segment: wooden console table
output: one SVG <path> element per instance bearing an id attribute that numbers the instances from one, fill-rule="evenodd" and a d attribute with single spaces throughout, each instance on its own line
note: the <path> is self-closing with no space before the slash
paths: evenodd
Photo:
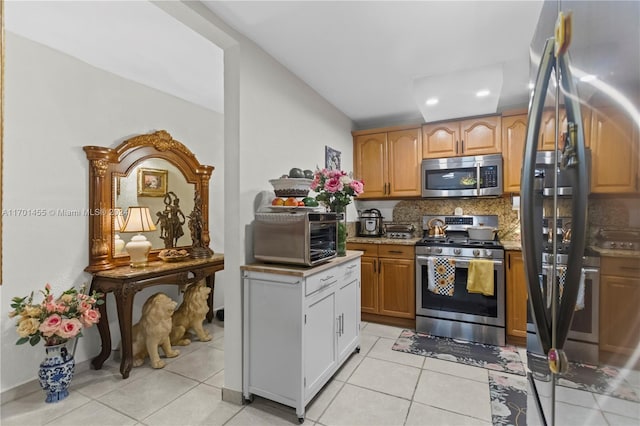
<path id="1" fill-rule="evenodd" d="M 211 288 L 208 302 L 209 308 L 207 318 L 210 323 L 213 318 L 213 301 L 215 281 L 215 273 L 224 269 L 224 254 L 214 254 L 211 258 L 189 260 L 181 262 L 150 262 L 148 266 L 143 268 L 134 268 L 127 266 L 119 267 L 109 270 L 97 272 L 93 274 L 90 292 L 113 293 L 116 301 L 119 325 L 121 334 L 121 362 L 120 369 L 123 379 L 128 378 L 133 363 L 132 344 L 132 318 L 134 297 L 135 293 L 147 287 L 159 285 L 172 285 L 185 286 L 205 279 L 207 286 Z M 101 317 L 97 326 L 101 336 L 102 350 L 91 362 L 95 369 L 99 370 L 111 354 L 111 340 L 106 303 L 98 306 Z"/>

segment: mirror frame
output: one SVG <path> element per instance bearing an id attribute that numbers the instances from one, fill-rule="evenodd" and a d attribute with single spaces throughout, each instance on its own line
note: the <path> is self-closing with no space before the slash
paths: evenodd
<path id="1" fill-rule="evenodd" d="M 115 148 L 92 146 L 83 146 L 89 163 L 89 264 L 84 270 L 88 272 L 96 272 L 129 265 L 129 255 L 114 256 L 113 212 L 115 211 L 115 201 L 116 187 L 114 178 L 128 175 L 134 167 L 149 158 L 161 158 L 167 160 L 180 170 L 188 183 L 194 184 L 195 190 L 201 196 L 203 226 L 202 243 L 208 248 L 210 242 L 208 218 L 209 206 L 209 183 L 214 167 L 200 164 L 193 153 L 181 142 L 173 139 L 167 131 L 160 130 L 150 134 L 143 134 L 127 139 Z M 152 249 L 149 255 L 149 262 L 158 260 L 158 253 L 163 249 Z"/>

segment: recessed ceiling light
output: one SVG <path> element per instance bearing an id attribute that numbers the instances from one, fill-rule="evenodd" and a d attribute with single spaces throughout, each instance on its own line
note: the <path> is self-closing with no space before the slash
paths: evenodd
<path id="1" fill-rule="evenodd" d="M 582 76 L 580 79 L 580 81 L 587 82 L 592 81 L 597 79 L 597 77 L 596 75 L 589 74 Z"/>
<path id="2" fill-rule="evenodd" d="M 476 93 L 477 98 L 478 97 L 485 97 L 489 95 L 490 93 L 490 91 L 488 90 L 481 90 Z"/>
<path id="3" fill-rule="evenodd" d="M 437 98 L 430 98 L 426 100 L 425 104 L 430 106 L 435 105 L 439 102 L 439 99 Z"/>
<path id="4" fill-rule="evenodd" d="M 535 85 L 534 83 L 530 82 L 528 85 L 528 89 L 534 89 Z"/>

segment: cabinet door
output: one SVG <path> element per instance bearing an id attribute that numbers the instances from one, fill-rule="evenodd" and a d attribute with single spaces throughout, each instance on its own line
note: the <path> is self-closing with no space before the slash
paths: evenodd
<path id="1" fill-rule="evenodd" d="M 369 313 L 378 313 L 379 306 L 378 299 L 378 282 L 377 257 L 371 257 L 363 256 L 361 259 L 361 311 Z"/>
<path id="2" fill-rule="evenodd" d="M 394 196 L 421 196 L 421 164 L 422 154 L 421 133 L 420 128 L 406 130 L 396 131 L 388 133 L 388 163 L 389 189 L 387 195 Z"/>
<path id="3" fill-rule="evenodd" d="M 520 182 L 524 148 L 526 140 L 527 114 L 503 117 L 502 122 L 503 155 L 504 159 L 504 192 L 520 192 Z"/>
<path id="4" fill-rule="evenodd" d="M 619 276 L 601 275 L 600 310 L 600 349 L 618 354 L 632 355 L 640 342 L 640 314 L 637 309 L 640 304 L 640 278 L 623 277 Z"/>
<path id="5" fill-rule="evenodd" d="M 593 193 L 630 193 L 638 191 L 636 187 L 638 160 L 638 137 L 633 124 L 626 114 L 614 108 L 600 108 L 592 112 L 591 140 L 592 162 L 591 188 Z"/>
<path id="6" fill-rule="evenodd" d="M 501 116 L 492 116 L 480 118 L 460 121 L 460 137 L 461 153 L 466 156 L 473 155 L 500 153 L 502 149 L 501 136 Z"/>
<path id="7" fill-rule="evenodd" d="M 406 259 L 379 258 L 380 269 L 379 276 L 380 276 L 379 289 L 380 306 L 379 313 L 383 315 L 413 319 L 415 318 L 415 261 Z"/>
<path id="8" fill-rule="evenodd" d="M 555 109 L 545 109 L 542 114 L 539 138 L 539 150 L 549 151 L 553 151 L 555 148 L 556 133 L 555 126 L 556 121 L 555 118 Z M 560 109 L 559 113 L 561 122 L 560 133 L 567 132 L 567 124 L 566 113 L 564 109 Z M 558 149 L 562 149 L 561 145 Z"/>
<path id="9" fill-rule="evenodd" d="M 507 307 L 506 330 L 508 335 L 520 337 L 526 337 L 527 307 L 527 290 L 522 253 L 514 251 L 512 252 L 507 252 L 506 291 Z"/>
<path id="10" fill-rule="evenodd" d="M 459 149 L 458 144 L 460 139 L 458 122 L 442 122 L 444 123 L 426 124 L 422 126 L 422 154 L 423 158 L 438 158 L 455 156 L 459 154 Z"/>
<path id="11" fill-rule="evenodd" d="M 355 279 L 349 282 L 341 283 L 336 298 L 337 314 L 339 319 L 338 342 L 338 363 L 347 357 L 357 345 L 360 325 L 359 316 L 360 307 L 359 300 L 359 279 Z"/>
<path id="12" fill-rule="evenodd" d="M 365 198 L 382 197 L 386 195 L 386 183 L 388 183 L 388 178 L 386 173 L 387 167 L 387 133 L 372 134 L 356 136 L 354 142 L 355 169 L 354 172 L 356 178 L 363 180 L 366 185 L 364 193 L 357 198 Z"/>
<path id="13" fill-rule="evenodd" d="M 325 383 L 325 379 L 333 372 L 337 362 L 336 339 L 338 317 L 336 313 L 336 295 L 335 290 L 327 289 L 307 298 L 304 322 L 304 347 L 305 395 L 309 395 Z M 274 340 L 273 345 L 279 345 Z"/>

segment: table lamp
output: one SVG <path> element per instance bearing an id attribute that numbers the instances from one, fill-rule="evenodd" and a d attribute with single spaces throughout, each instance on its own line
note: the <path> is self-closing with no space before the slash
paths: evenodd
<path id="1" fill-rule="evenodd" d="M 114 242 L 115 254 L 123 254 L 125 247 L 125 242 L 121 238 L 119 234 L 124 226 L 125 219 L 124 217 L 122 208 L 117 207 L 114 212 Z"/>
<path id="2" fill-rule="evenodd" d="M 143 267 L 147 265 L 147 258 L 152 245 L 141 233 L 156 230 L 155 226 L 148 207 L 138 206 L 128 207 L 126 220 L 121 232 L 137 232 L 138 234 L 132 237 L 130 242 L 126 244 L 125 248 L 130 257 L 130 266 L 135 267 Z"/>

